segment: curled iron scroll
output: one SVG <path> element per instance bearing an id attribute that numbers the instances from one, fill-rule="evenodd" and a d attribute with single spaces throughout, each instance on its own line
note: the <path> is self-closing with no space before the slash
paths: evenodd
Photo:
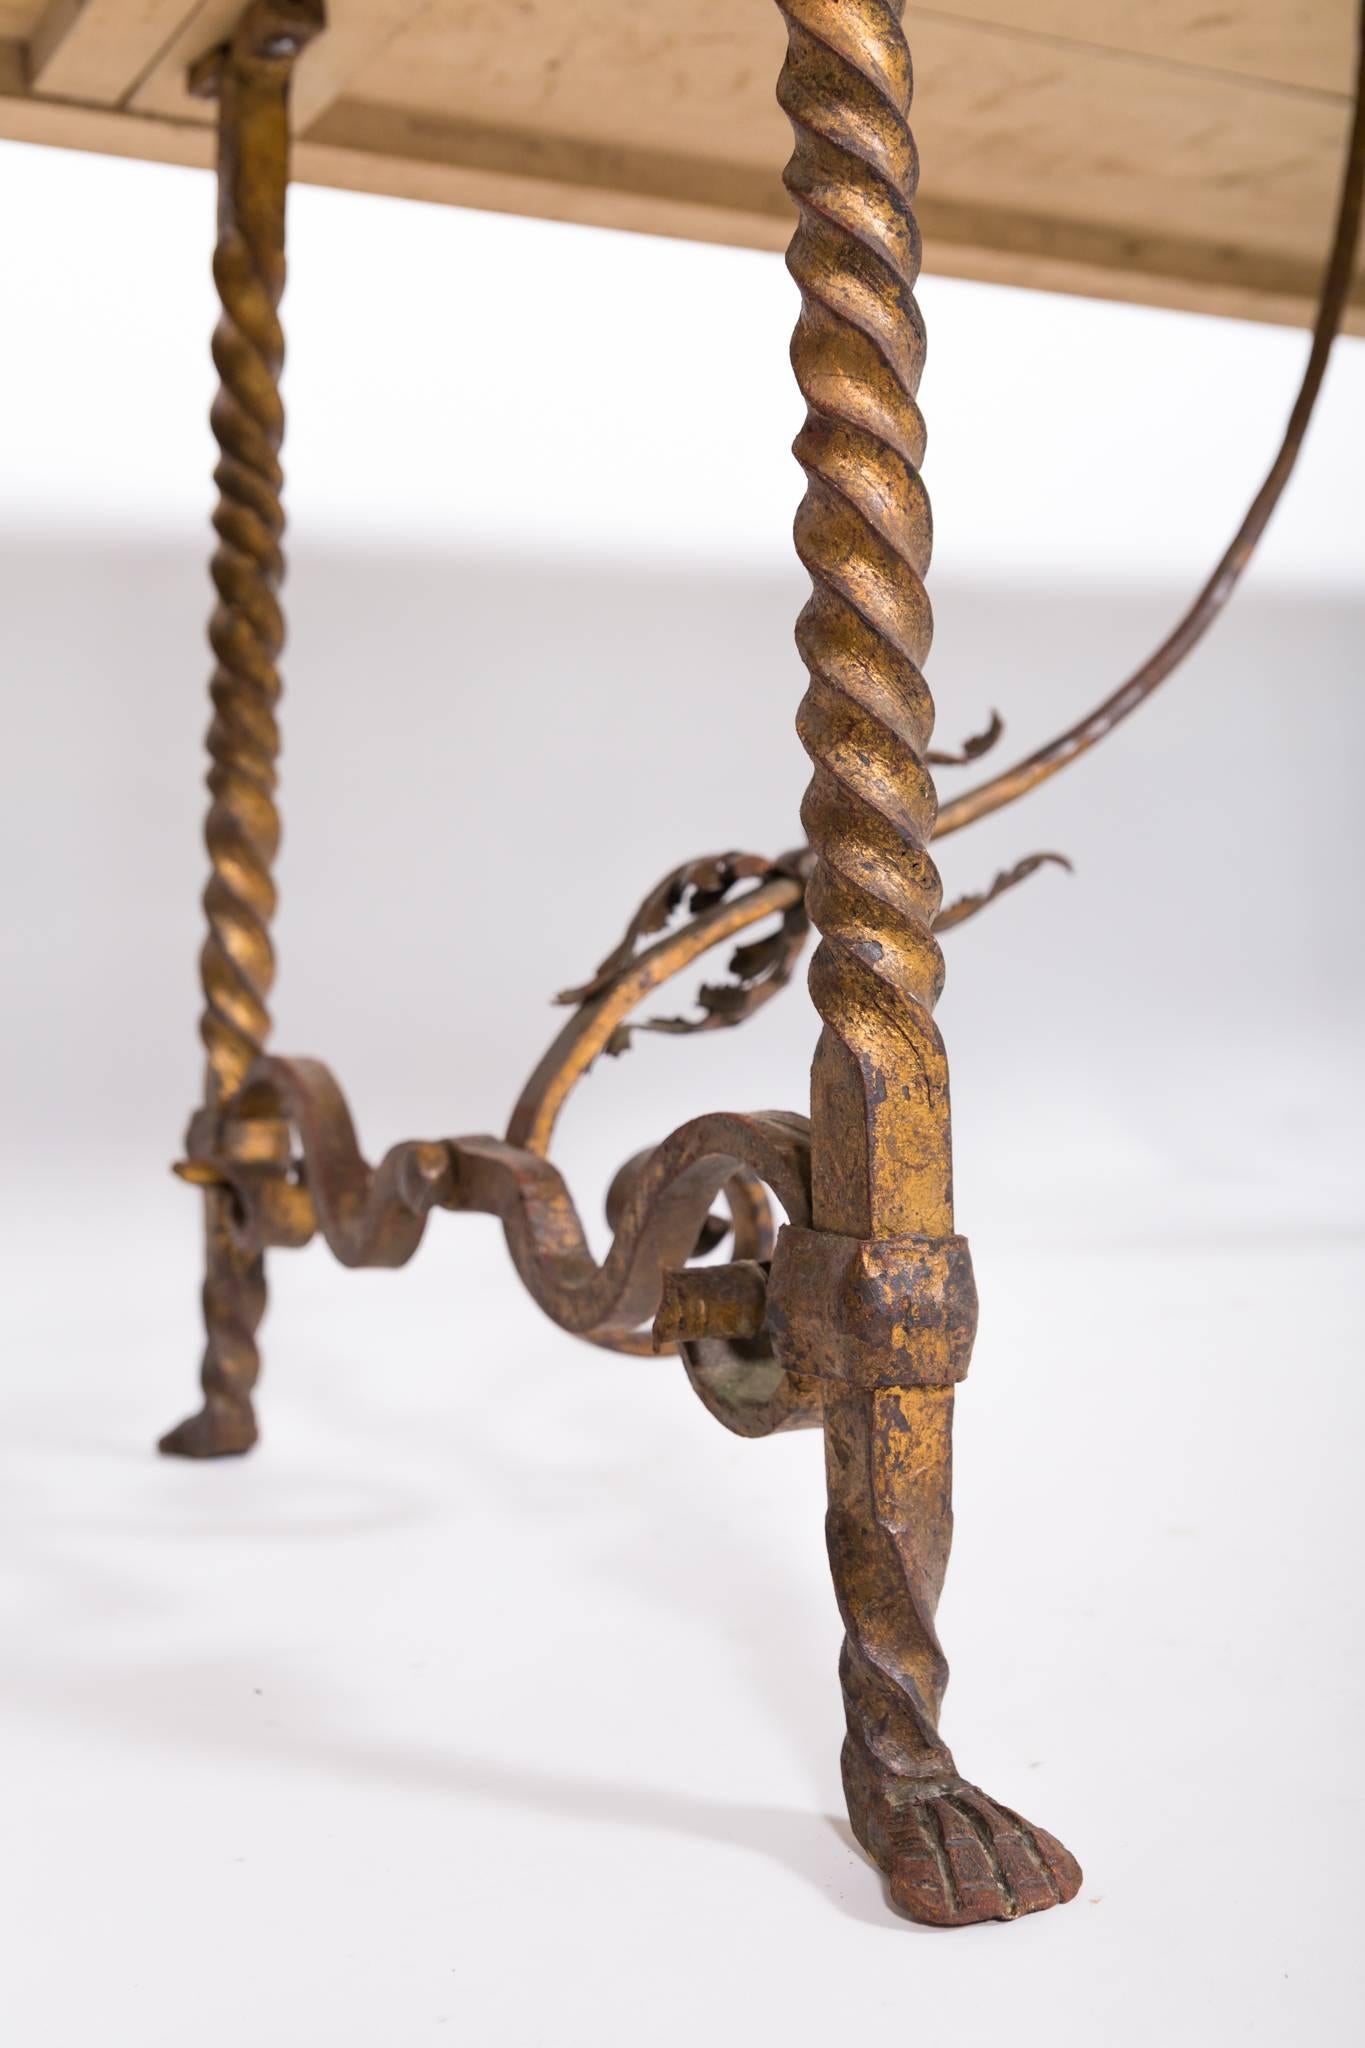
<path id="1" fill-rule="evenodd" d="M 788 978 L 806 933 L 803 861 L 725 854 L 673 871 L 648 897 L 524 1088 L 505 1136 L 404 1142 L 372 1167 L 364 1157 L 343 1092 L 327 1068 L 317 1061 L 263 1056 L 228 1109 L 203 1113 L 191 1128 L 186 1178 L 230 1187 L 242 1247 L 304 1243 L 317 1232 L 347 1266 L 399 1266 L 414 1254 L 433 1209 L 484 1211 L 499 1216 L 520 1277 L 540 1306 L 562 1327 L 600 1345 L 638 1355 L 676 1348 L 707 1407 L 750 1436 L 819 1419 L 817 1398 L 782 1375 L 761 1335 L 736 1344 L 655 1345 L 651 1328 L 666 1273 L 714 1250 L 729 1236 L 731 1257 L 763 1265 L 771 1254 L 774 1225 L 769 1189 L 793 1220 L 808 1215 L 809 1140 L 806 1120 L 788 1115 L 702 1117 L 626 1163 L 607 1197 L 613 1244 L 600 1265 L 593 1257 L 568 1187 L 547 1156 L 556 1122 L 574 1086 L 620 1035 L 649 994 L 712 949 L 772 919 L 777 930 L 735 954 L 733 999 L 704 999 L 702 1029 L 740 1021 Z M 681 908 L 682 924 L 653 936 Z"/>

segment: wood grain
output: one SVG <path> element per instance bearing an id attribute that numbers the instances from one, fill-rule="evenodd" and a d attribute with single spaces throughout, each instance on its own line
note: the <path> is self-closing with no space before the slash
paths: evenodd
<path id="1" fill-rule="evenodd" d="M 188 12 L 188 0 L 48 0 L 28 36 L 28 77 L 33 90 L 103 106 L 119 106 L 158 57 Z"/>
<path id="2" fill-rule="evenodd" d="M 926 268 L 957 275 L 1306 325 L 1318 288 L 1347 116 L 1352 0 L 1241 0 L 1218 9 L 1184 0 L 939 0 L 914 15 Z M 504 0 L 332 0 L 330 28 L 300 60 L 295 88 L 296 176 L 306 181 L 551 218 L 772 249 L 783 246 L 791 216 L 779 182 L 789 138 L 771 88 L 781 57 L 780 21 L 767 0 L 519 0 L 512 35 Z M 167 160 L 202 162 L 210 107 L 186 93 L 187 66 L 229 33 L 240 0 L 48 0 L 0 0 L 14 48 L 0 70 L 0 134 Z M 1346 325 L 1365 332 L 1360 283 Z"/>

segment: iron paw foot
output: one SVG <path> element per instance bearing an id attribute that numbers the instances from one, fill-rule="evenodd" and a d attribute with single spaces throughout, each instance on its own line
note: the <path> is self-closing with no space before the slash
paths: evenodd
<path id="1" fill-rule="evenodd" d="M 209 1401 L 201 1410 L 187 1418 L 159 1440 L 158 1449 L 164 1455 L 200 1459 L 242 1455 L 257 1442 L 258 1428 L 250 1405 Z"/>
<path id="2" fill-rule="evenodd" d="M 892 1905 L 915 1921 L 933 1926 L 962 1926 L 990 1920 L 1010 1920 L 1072 1900 L 1083 1881 L 1079 1865 L 1059 1841 L 956 1776 L 921 1784 L 883 1780 L 869 1800 L 861 1787 L 851 1787 L 850 1814 L 855 1834 L 871 1858 L 886 1874 Z"/>

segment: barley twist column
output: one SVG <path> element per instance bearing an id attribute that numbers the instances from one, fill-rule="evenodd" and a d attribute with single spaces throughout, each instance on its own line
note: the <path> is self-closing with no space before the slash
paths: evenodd
<path id="1" fill-rule="evenodd" d="M 284 423 L 279 387 L 284 345 L 278 310 L 285 279 L 285 207 L 288 178 L 288 93 L 295 58 L 322 26 L 322 0 L 254 0 L 228 44 L 194 68 L 191 88 L 218 101 L 218 234 L 213 271 L 223 307 L 212 347 L 221 385 L 210 416 L 220 452 L 212 577 L 218 594 L 208 633 L 216 661 L 210 687 L 213 714 L 208 736 L 210 805 L 205 832 L 211 872 L 203 899 L 208 929 L 201 956 L 207 1106 L 211 1114 L 228 1110 L 266 1041 L 275 961 L 269 926 L 277 901 L 272 869 L 281 835 L 276 792 L 278 667 L 285 629 L 277 592 L 283 575 L 280 449 Z M 250 1394 L 260 1367 L 255 1334 L 266 1306 L 263 1263 L 234 1230 L 234 1197 L 223 1187 L 206 1188 L 204 1407 L 161 1441 L 164 1452 L 209 1457 L 245 1451 L 257 1438 Z"/>
<path id="2" fill-rule="evenodd" d="M 790 39 L 778 93 L 796 136 L 786 180 L 800 216 L 787 261 L 803 298 L 791 356 L 809 411 L 794 448 L 808 480 L 794 535 L 813 587 L 796 632 L 810 680 L 797 724 L 814 769 L 802 813 L 817 858 L 807 902 L 821 936 L 809 983 L 823 1026 L 812 1074 L 812 1230 L 783 1232 L 771 1276 L 770 1321 L 783 1363 L 823 1380 L 829 1486 L 828 1545 L 846 1635 L 841 1667 L 848 1726 L 842 1764 L 852 1823 L 864 1847 L 889 1876 L 893 1900 L 916 1919 L 950 1925 L 1032 1911 L 1074 1894 L 1080 1873 L 1064 1848 L 963 1781 L 937 1728 L 947 1669 L 933 1625 L 951 1540 L 951 1429 L 954 1388 L 969 1359 L 976 1304 L 966 1243 L 954 1235 L 947 1064 L 933 1016 L 943 965 L 931 928 L 941 889 L 928 849 L 937 805 L 926 757 L 935 711 L 922 671 L 933 628 L 923 581 L 931 550 L 931 514 L 919 471 L 925 436 L 916 400 L 925 338 L 913 295 L 920 245 L 912 208 L 918 164 L 908 122 L 912 73 L 897 0 L 780 0 Z"/>

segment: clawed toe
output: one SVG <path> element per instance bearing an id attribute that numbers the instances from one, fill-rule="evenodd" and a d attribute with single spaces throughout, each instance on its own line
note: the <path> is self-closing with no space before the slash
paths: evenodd
<path id="1" fill-rule="evenodd" d="M 1079 1889 L 1082 1874 L 1072 1855 L 1054 1838 L 992 1801 L 974 1787 L 963 1784 L 904 1806 L 897 1815 L 888 1869 L 890 1896 L 897 1908 L 919 1922 L 951 1927 L 996 1919 L 1008 1920 L 1071 1900 Z"/>

